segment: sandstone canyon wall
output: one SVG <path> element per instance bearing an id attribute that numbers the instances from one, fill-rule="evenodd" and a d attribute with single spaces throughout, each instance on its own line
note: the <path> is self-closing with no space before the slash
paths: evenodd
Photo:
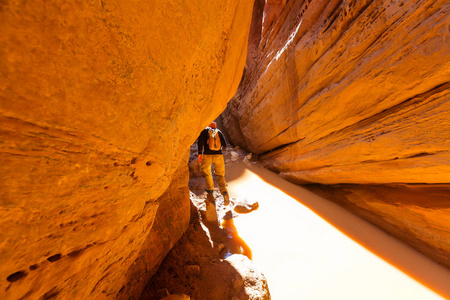
<path id="1" fill-rule="evenodd" d="M 314 0 L 295 1 L 283 0 L 256 0 L 250 33 L 248 59 L 242 80 L 237 92 L 222 115 L 223 121 L 232 142 L 256 154 L 261 163 L 290 181 L 300 184 L 316 183 L 330 186 L 312 186 L 314 191 L 338 202 L 368 219 L 444 265 L 450 267 L 450 111 L 450 6 L 448 1 L 424 0 L 407 1 L 395 0 L 334 0 L 330 1 Z"/>
<path id="2" fill-rule="evenodd" d="M 244 68 L 253 3 L 238 0 L 180 1 L 120 1 L 114 0 L 84 1 L 12 1 L 0 2 L 0 227 L 0 299 L 34 298 L 95 299 L 137 297 L 148 279 L 187 227 L 189 219 L 189 205 L 187 159 L 189 148 L 203 127 L 219 115 L 235 92 Z"/>
<path id="3" fill-rule="evenodd" d="M 240 88 L 223 115 L 225 124 L 234 142 L 259 155 L 264 165 L 280 173 L 283 177 L 298 183 L 388 183 L 397 182 L 420 183 L 450 183 L 450 7 L 447 1 L 280 1 L 268 0 L 263 10 L 262 24 L 254 21 L 249 49 L 258 49 L 250 54 Z M 262 30 L 254 30 L 258 25 Z"/>

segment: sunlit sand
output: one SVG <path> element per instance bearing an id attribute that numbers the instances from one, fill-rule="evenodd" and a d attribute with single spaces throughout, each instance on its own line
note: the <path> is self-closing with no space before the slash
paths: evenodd
<path id="1" fill-rule="evenodd" d="M 259 201 L 259 209 L 248 214 L 240 215 L 234 221 L 238 234 L 251 249 L 252 258 L 260 270 L 267 278 L 272 299 L 366 299 L 393 299 L 450 299 L 450 271 L 434 262 L 371 224 L 348 212 L 336 204 L 315 195 L 301 187 L 288 183 L 269 171 L 252 166 L 252 172 L 242 163 L 236 163 L 227 168 L 228 186 L 231 196 L 245 197 Z"/>

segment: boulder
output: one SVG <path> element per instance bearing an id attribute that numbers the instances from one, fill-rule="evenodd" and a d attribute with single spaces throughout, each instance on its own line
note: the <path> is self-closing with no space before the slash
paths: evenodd
<path id="1" fill-rule="evenodd" d="M 258 271 L 258 270 L 253 263 L 247 256 L 240 254 L 234 254 L 225 259 L 226 263 L 227 262 L 235 269 L 240 276 L 236 276 L 232 283 L 234 289 L 238 291 L 243 289 L 245 297 L 239 297 L 240 295 L 236 293 L 237 299 L 267 300 L 271 299 L 265 275 Z"/>
<path id="2" fill-rule="evenodd" d="M 254 200 L 250 200 L 245 198 L 241 199 L 237 199 L 236 201 L 238 202 L 235 204 L 234 210 L 235 212 L 243 214 L 248 213 L 257 209 L 258 209 L 259 205 L 259 203 L 258 202 Z"/>
<path id="3" fill-rule="evenodd" d="M 0 152 L 0 223 L 1 231 L 0 262 L 0 288 L 3 299 L 35 298 L 98 299 L 103 298 L 116 299 L 138 297 L 143 286 L 171 248 L 187 228 L 189 217 L 187 152 L 201 130 L 219 115 L 235 92 L 244 68 L 251 15 L 252 3 L 234 0 L 218 1 L 87 1 L 46 1 L 28 2 L 12 0 L 0 3 Z"/>

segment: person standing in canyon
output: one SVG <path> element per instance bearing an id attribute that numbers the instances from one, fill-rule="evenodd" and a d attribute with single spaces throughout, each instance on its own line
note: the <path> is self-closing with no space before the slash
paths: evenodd
<path id="1" fill-rule="evenodd" d="M 224 205 L 229 205 L 229 195 L 226 187 L 225 174 L 225 166 L 222 148 L 226 147 L 227 145 L 226 141 L 221 131 L 217 127 L 217 123 L 213 122 L 202 131 L 198 139 L 198 161 L 200 165 L 202 174 L 206 181 L 206 191 L 209 195 L 213 193 L 214 184 L 211 171 L 212 164 L 214 164 L 215 173 L 214 173 L 218 180 L 219 189 L 224 198 Z"/>

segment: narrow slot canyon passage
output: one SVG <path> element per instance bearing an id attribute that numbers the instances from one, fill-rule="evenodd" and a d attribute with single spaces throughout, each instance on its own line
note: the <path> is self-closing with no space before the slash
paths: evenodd
<path id="1" fill-rule="evenodd" d="M 383 299 L 402 300 L 450 299 L 450 6 L 447 0 L 337 0 L 329 1 L 309 0 L 127 1 L 111 0 L 89 1 L 29 1 L 9 0 L 0 3 L 0 300 L 34 299 L 199 300 Z M 208 176 L 208 191 L 202 174 L 191 175 L 191 163 L 197 163 L 198 153 L 192 144 L 214 119 L 227 141 L 225 164 L 220 159 L 214 192 Z M 226 194 L 223 165 L 232 203 L 225 206 Z M 219 147 L 213 147 L 216 152 L 203 155 L 223 155 Z"/>
<path id="2" fill-rule="evenodd" d="M 253 262 L 266 277 L 270 292 L 273 299 L 444 299 L 450 299 L 450 271 L 436 263 L 380 229 L 334 203 L 314 194 L 302 187 L 289 183 L 268 170 L 244 162 L 236 162 L 227 167 L 227 176 L 228 188 L 232 197 L 246 198 L 258 201 L 260 208 L 247 214 L 242 214 L 233 220 L 238 234 L 251 249 Z"/>

